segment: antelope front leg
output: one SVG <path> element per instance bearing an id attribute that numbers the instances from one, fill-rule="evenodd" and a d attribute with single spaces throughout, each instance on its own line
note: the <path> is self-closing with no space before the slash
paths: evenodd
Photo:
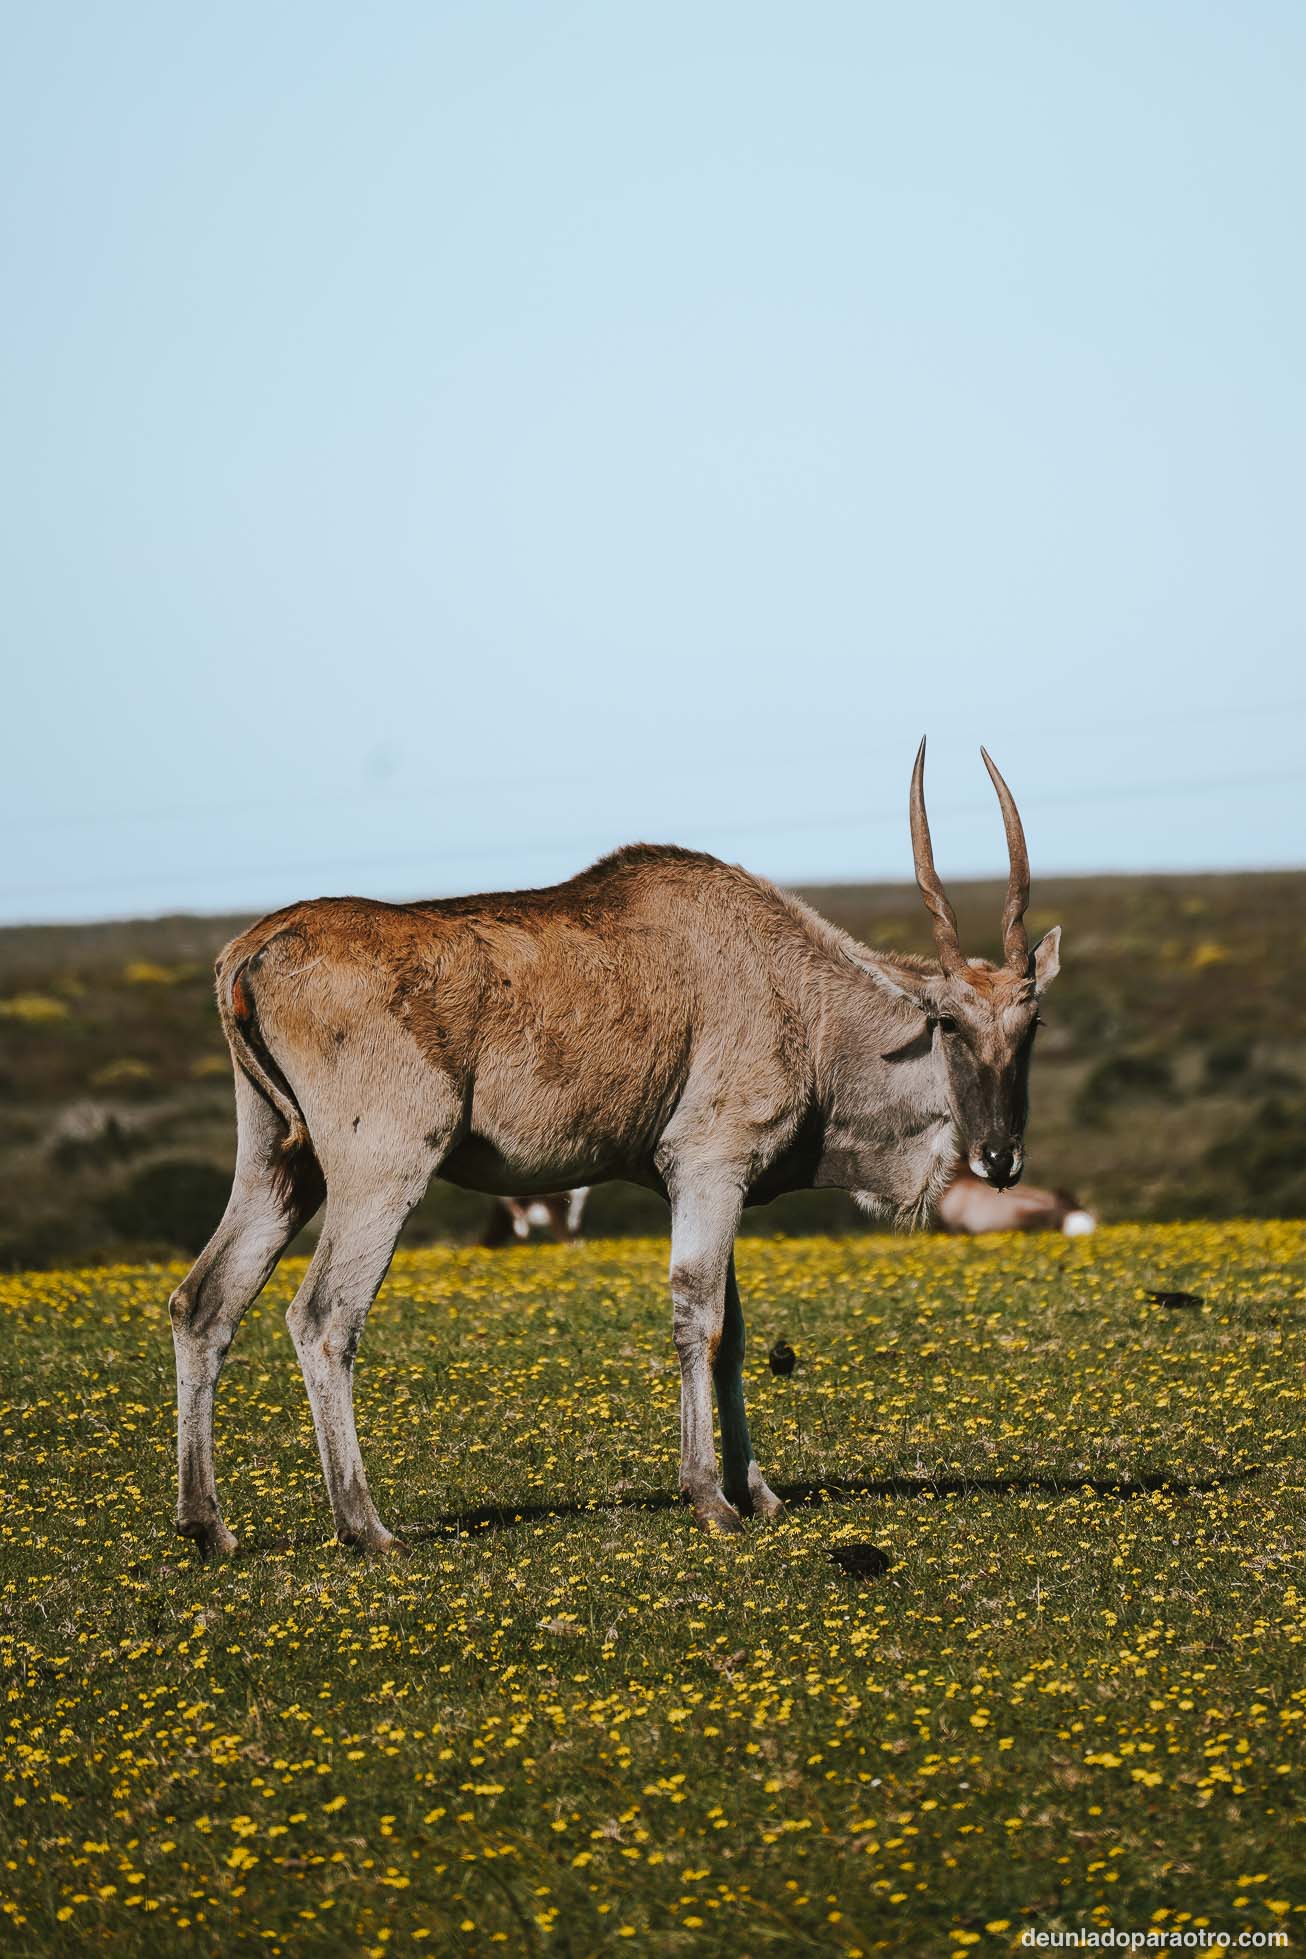
<path id="1" fill-rule="evenodd" d="M 721 1427 L 723 1486 L 726 1496 L 742 1513 L 772 1520 L 784 1516 L 784 1504 L 766 1484 L 753 1454 L 745 1407 L 742 1368 L 745 1349 L 745 1328 L 732 1250 L 726 1278 L 723 1331 L 713 1365 L 713 1373 Z"/>
<path id="2" fill-rule="evenodd" d="M 740 1207 L 739 1187 L 687 1176 L 677 1178 L 672 1194 L 671 1269 L 674 1338 L 681 1366 L 681 1438 L 680 1491 L 698 1523 L 708 1530 L 736 1531 L 742 1528 L 739 1514 L 720 1488 L 712 1416 L 712 1371 L 723 1335 L 727 1278 Z"/>

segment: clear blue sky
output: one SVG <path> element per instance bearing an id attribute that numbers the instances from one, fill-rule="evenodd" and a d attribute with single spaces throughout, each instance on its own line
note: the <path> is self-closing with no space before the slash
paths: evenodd
<path id="1" fill-rule="evenodd" d="M 1306 863 L 1304 459 L 1306 455 L 1306 8 L 1293 4 L 677 4 L 131 5 L 11 8 L 0 89 L 3 762 L 0 918 L 250 907 L 334 889 L 398 896 L 550 880 L 630 837 L 690 841 L 789 880 L 908 876 L 905 794 L 915 740 L 928 727 L 939 862 L 957 876 L 1002 869 L 1001 827 L 975 748 L 988 743 L 1023 802 L 1036 871 Z"/>

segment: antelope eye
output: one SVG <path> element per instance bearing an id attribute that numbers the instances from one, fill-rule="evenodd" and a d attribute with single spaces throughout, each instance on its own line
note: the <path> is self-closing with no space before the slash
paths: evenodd
<path id="1" fill-rule="evenodd" d="M 935 1024 L 943 1034 L 955 1034 L 958 1030 L 957 1022 L 949 1016 L 937 1016 Z"/>

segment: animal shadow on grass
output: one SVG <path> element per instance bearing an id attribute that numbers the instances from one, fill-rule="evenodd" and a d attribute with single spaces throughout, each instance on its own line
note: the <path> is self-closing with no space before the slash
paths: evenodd
<path id="1" fill-rule="evenodd" d="M 982 1478 L 849 1478 L 776 1485 L 776 1492 L 790 1507 L 807 1508 L 872 1499 L 909 1499 L 986 1494 L 1009 1495 L 1031 1494 L 1078 1495 L 1086 1491 L 1100 1497 L 1128 1500 L 1161 1491 L 1177 1496 L 1205 1494 L 1252 1480 L 1261 1473 L 1259 1466 L 1192 1479 L 1152 1472 L 1124 1478 L 1021 1476 Z M 607 1500 L 491 1504 L 466 1508 L 399 1525 L 399 1536 L 406 1549 L 415 1550 L 423 1543 L 552 1521 L 627 1512 L 659 1512 L 681 1508 L 679 1493 L 658 1491 L 644 1493 L 628 1492 Z M 323 1541 L 318 1533 L 303 1532 L 267 1539 L 253 1534 L 243 1538 L 238 1556 L 249 1558 L 271 1552 L 314 1548 Z"/>

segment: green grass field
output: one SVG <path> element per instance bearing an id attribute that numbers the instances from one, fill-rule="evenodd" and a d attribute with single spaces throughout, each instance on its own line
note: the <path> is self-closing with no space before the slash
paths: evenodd
<path id="1" fill-rule="evenodd" d="M 677 1387 L 659 1242 L 489 1253 L 444 1249 L 401 1254 L 371 1320 L 358 1369 L 359 1431 L 382 1514 L 406 1531 L 410 1556 L 365 1563 L 334 1544 L 284 1312 L 297 1271 L 282 1271 L 242 1328 L 219 1394 L 218 1476 L 243 1555 L 205 1569 L 172 1537 L 172 1375 L 165 1299 L 181 1268 L 114 1267 L 0 1279 L 3 1328 L 0 1643 L 6 1701 L 0 1756 L 0 1941 L 7 1952 L 548 1952 L 821 1953 L 1019 1951 L 1023 1932 L 1073 1927 L 1306 1933 L 1300 1832 L 1306 1640 L 1301 1372 L 1306 1225 L 1123 1226 L 1088 1240 L 749 1240 L 739 1258 L 752 1339 L 747 1371 L 757 1453 L 776 1486 L 795 1495 L 787 1522 L 732 1540 L 700 1536 L 674 1504 Z M 880 1545 L 893 1561 L 884 1576 L 850 1579 L 830 1553 L 850 1541 Z M 792 1379 L 773 1378 L 764 1356 L 782 1332 L 801 1356 Z M 1147 1287 L 1189 1288 L 1203 1304 L 1173 1311 L 1146 1299 Z"/>

